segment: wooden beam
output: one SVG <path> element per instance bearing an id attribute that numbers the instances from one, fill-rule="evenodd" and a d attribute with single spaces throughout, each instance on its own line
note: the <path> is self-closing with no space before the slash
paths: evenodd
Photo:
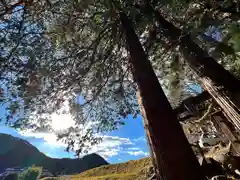
<path id="1" fill-rule="evenodd" d="M 183 100 L 181 104 L 178 107 L 174 108 L 174 112 L 180 121 L 183 121 L 189 119 L 191 117 L 197 116 L 193 113 L 197 111 L 197 106 L 201 105 L 204 102 L 211 98 L 210 94 L 206 91 L 203 91 L 203 92 L 196 96 L 187 98 L 188 99 Z"/>

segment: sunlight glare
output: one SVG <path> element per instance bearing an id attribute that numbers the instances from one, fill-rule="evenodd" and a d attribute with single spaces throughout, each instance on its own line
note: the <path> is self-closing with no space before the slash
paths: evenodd
<path id="1" fill-rule="evenodd" d="M 53 113 L 51 116 L 52 121 L 51 125 L 53 129 L 53 130 L 58 131 L 67 130 L 65 129 L 72 127 L 70 126 L 74 126 L 75 123 L 73 119 L 71 114 L 61 114 Z"/>

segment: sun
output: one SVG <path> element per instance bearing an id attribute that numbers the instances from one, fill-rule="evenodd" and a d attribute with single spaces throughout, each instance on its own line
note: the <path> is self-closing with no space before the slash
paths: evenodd
<path id="1" fill-rule="evenodd" d="M 72 115 L 70 114 L 61 114 L 53 113 L 51 116 L 51 121 L 52 119 L 51 126 L 54 131 L 60 131 L 65 130 L 73 126 L 74 126 L 75 122 L 73 119 Z"/>

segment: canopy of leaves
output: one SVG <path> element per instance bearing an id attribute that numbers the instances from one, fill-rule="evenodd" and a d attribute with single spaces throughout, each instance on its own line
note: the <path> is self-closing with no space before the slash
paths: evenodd
<path id="1" fill-rule="evenodd" d="M 122 10 L 130 17 L 160 81 L 164 86 L 174 107 L 183 99 L 193 92 L 189 90 L 189 85 L 198 83 L 194 75 L 185 64 L 176 47 L 171 46 L 163 35 L 151 13 L 146 13 L 141 10 L 145 3 L 149 3 L 169 20 L 186 33 L 190 33 L 195 41 L 210 52 L 223 64 L 239 76 L 239 29 L 237 23 L 240 18 L 236 2 L 228 1 L 203 1 L 199 2 L 182 0 L 164 1 L 141 1 L 133 0 L 129 1 L 107 0 L 49 0 L 37 1 L 27 0 L 17 2 L 1 1 L 0 8 L 0 57 L 1 89 L 0 93 L 1 101 L 6 110 L 6 123 L 14 127 L 39 131 L 47 129 L 51 130 L 51 117 L 52 113 L 68 114 L 76 121 L 75 125 L 64 131 L 59 133 L 59 138 L 63 140 L 69 145 L 67 149 L 79 149 L 76 154 L 81 154 L 82 147 L 88 147 L 100 141 L 99 135 L 104 132 L 116 129 L 123 124 L 123 118 L 130 114 L 136 116 L 139 112 L 135 96 L 136 86 L 131 75 L 131 68 L 128 64 L 129 56 L 126 49 L 123 31 L 118 16 L 118 11 Z M 221 34 L 221 39 L 212 38 L 215 31 Z M 214 31 L 210 32 L 213 26 Z"/>

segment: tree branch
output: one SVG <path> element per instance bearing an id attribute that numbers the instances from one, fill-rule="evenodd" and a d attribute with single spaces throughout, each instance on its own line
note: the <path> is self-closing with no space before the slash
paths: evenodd
<path id="1" fill-rule="evenodd" d="M 4 12 L 0 13 L 0 18 L 5 15 L 8 14 L 12 14 L 13 10 L 18 6 L 24 6 L 25 4 L 25 0 L 20 0 L 20 1 L 8 7 L 6 7 Z"/>

